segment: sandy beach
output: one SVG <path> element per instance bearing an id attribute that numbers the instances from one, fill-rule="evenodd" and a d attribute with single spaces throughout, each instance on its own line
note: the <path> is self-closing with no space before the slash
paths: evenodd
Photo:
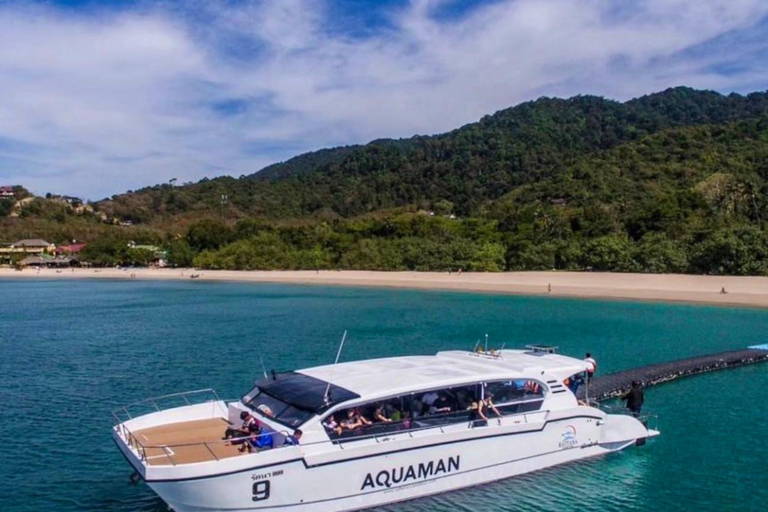
<path id="1" fill-rule="evenodd" d="M 556 272 L 463 273 L 344 271 L 215 271 L 184 269 L 66 269 L 57 271 L 53 269 L 26 269 L 20 272 L 9 268 L 0 268 L 0 278 L 63 279 L 190 280 L 192 275 L 198 275 L 194 282 L 228 281 L 233 282 L 255 282 L 402 288 L 549 296 L 700 303 L 735 306 L 768 307 L 768 277 L 750 277 Z"/>

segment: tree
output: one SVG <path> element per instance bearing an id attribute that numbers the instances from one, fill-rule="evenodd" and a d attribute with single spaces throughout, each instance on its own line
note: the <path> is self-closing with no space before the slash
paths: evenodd
<path id="1" fill-rule="evenodd" d="M 226 224 L 222 221 L 217 219 L 205 219 L 192 224 L 189 228 L 186 235 L 186 239 L 189 245 L 197 251 L 212 250 L 218 249 L 230 242 L 233 238 L 233 230 Z"/>
<path id="2" fill-rule="evenodd" d="M 176 267 L 189 267 L 192 265 L 195 253 L 185 239 L 180 239 L 178 240 L 174 240 L 167 245 L 167 256 L 169 265 Z"/>

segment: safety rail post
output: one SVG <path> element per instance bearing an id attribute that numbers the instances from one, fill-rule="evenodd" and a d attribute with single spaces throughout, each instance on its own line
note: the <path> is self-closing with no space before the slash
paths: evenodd
<path id="1" fill-rule="evenodd" d="M 176 464 L 176 463 L 171 454 L 172 453 L 166 445 L 161 446 L 161 447 L 166 456 L 168 457 L 174 467 Z"/>

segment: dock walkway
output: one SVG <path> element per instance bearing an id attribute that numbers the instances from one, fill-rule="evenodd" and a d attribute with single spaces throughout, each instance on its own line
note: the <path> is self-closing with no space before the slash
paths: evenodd
<path id="1" fill-rule="evenodd" d="M 648 387 L 680 378 L 712 371 L 748 365 L 763 362 L 768 362 L 768 345 L 760 345 L 743 349 L 649 365 L 608 374 L 604 376 L 594 378 L 589 386 L 589 399 L 598 402 L 621 396 L 630 389 L 632 381 L 639 381 L 643 387 Z M 579 399 L 584 399 L 586 391 L 586 386 L 581 386 L 576 394 Z"/>

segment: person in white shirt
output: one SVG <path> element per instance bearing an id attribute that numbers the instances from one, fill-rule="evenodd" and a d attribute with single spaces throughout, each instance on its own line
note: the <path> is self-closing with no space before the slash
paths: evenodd
<path id="1" fill-rule="evenodd" d="M 584 360 L 589 366 L 587 370 L 587 382 L 591 382 L 592 379 L 596 371 L 598 366 L 596 360 L 592 357 L 591 353 L 586 353 L 586 356 Z"/>
<path id="2" fill-rule="evenodd" d="M 432 391 L 425 394 L 423 396 L 421 401 L 424 404 L 428 407 L 432 406 L 438 398 L 438 394 L 436 392 Z"/>

